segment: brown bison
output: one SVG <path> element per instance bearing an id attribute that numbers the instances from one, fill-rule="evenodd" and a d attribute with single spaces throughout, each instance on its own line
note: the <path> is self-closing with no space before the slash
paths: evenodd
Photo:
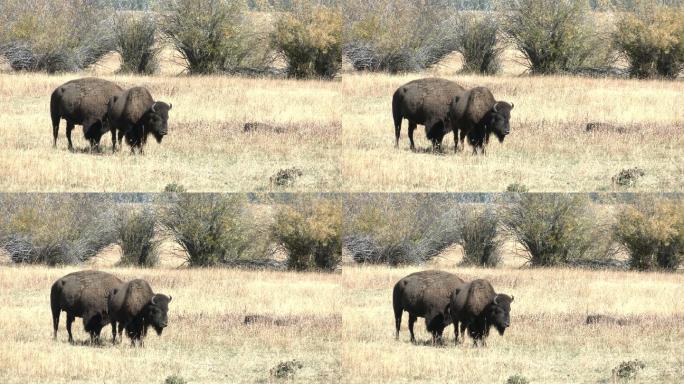
<path id="1" fill-rule="evenodd" d="M 411 149 L 415 150 L 413 133 L 419 123 L 425 126 L 428 139 L 433 143 L 433 150 L 440 148 L 443 137 L 451 128 L 445 121 L 449 112 L 450 104 L 454 98 L 466 90 L 454 81 L 438 78 L 426 78 L 412 81 L 400 86 L 393 95 L 392 108 L 395 130 L 395 147 L 398 147 L 402 120 L 406 118 L 409 122 L 408 133 Z M 456 146 L 459 141 L 455 140 Z"/>
<path id="2" fill-rule="evenodd" d="M 393 302 L 396 330 L 396 339 L 398 339 L 403 311 L 408 312 L 409 316 L 408 326 L 412 342 L 415 342 L 413 326 L 418 316 L 425 318 L 426 328 L 432 335 L 434 344 L 440 341 L 444 328 L 451 323 L 450 317 L 445 314 L 444 310 L 448 306 L 450 293 L 464 283 L 462 279 L 455 275 L 447 272 L 435 270 L 428 270 L 411 274 L 401 279 L 395 284 L 393 292 Z"/>
<path id="3" fill-rule="evenodd" d="M 168 324 L 168 305 L 173 297 L 160 294 L 155 294 L 146 280 L 137 279 L 122 284 L 111 291 L 107 303 L 112 324 L 113 342 L 116 342 L 117 325 L 120 340 L 124 328 L 132 343 L 134 347 L 137 340 L 142 347 L 148 328 L 152 326 L 159 336 Z"/>
<path id="4" fill-rule="evenodd" d="M 510 325 L 510 305 L 515 297 L 496 293 L 491 284 L 486 280 L 478 279 L 461 286 L 452 291 L 447 311 L 454 325 L 455 343 L 459 343 L 459 322 L 461 334 L 464 340 L 466 328 L 476 346 L 479 340 L 482 345 L 486 345 L 486 338 L 492 325 L 496 328 L 501 336 Z"/>
<path id="5" fill-rule="evenodd" d="M 451 103 L 447 120 L 451 130 L 456 134 L 460 129 L 460 137 L 461 147 L 463 147 L 464 138 L 467 136 L 473 148 L 473 154 L 477 154 L 478 147 L 485 154 L 485 146 L 489 141 L 490 134 L 495 134 L 501 143 L 510 132 L 510 113 L 515 105 L 502 101 L 496 101 L 488 87 L 477 87 L 454 96 Z"/>
<path id="6" fill-rule="evenodd" d="M 90 334 L 91 342 L 99 341 L 100 331 L 110 320 L 108 315 L 107 298 L 110 291 L 121 284 L 121 280 L 111 274 L 99 271 L 82 271 L 69 274 L 57 280 L 52 286 L 50 296 L 54 332 L 53 336 L 56 340 L 61 310 L 67 313 L 66 327 L 70 342 L 74 343 L 71 328 L 72 323 L 76 317 L 82 317 L 85 330 Z"/>
<path id="7" fill-rule="evenodd" d="M 149 91 L 142 87 L 135 87 L 127 90 L 109 100 L 107 116 L 111 127 L 113 137 L 118 134 L 118 142 L 120 147 L 123 136 L 131 147 L 131 151 L 135 153 L 135 147 L 139 148 L 139 152 L 143 155 L 143 147 L 146 143 L 148 135 L 152 134 L 160 144 L 162 139 L 168 132 L 168 113 L 173 106 L 160 101 L 154 101 Z M 113 149 L 116 150 L 116 142 Z"/>
<path id="8" fill-rule="evenodd" d="M 56 88 L 51 95 L 50 108 L 53 130 L 53 147 L 56 147 L 60 119 L 65 119 L 67 123 L 66 132 L 69 150 L 74 150 L 71 138 L 71 133 L 75 125 L 82 125 L 85 137 L 89 142 L 92 149 L 99 149 L 99 144 L 101 137 L 108 129 L 105 116 L 110 98 L 121 93 L 123 89 L 110 81 L 94 78 L 82 78 L 65 83 Z"/>

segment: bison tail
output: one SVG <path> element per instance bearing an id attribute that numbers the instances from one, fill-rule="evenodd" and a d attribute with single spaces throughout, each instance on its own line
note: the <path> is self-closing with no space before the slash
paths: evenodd
<path id="1" fill-rule="evenodd" d="M 55 283 L 52 287 L 50 296 L 51 308 L 53 324 L 53 338 L 57 338 L 57 332 L 59 323 L 59 319 L 61 310 L 60 305 L 60 296 L 61 292 L 59 284 Z"/>

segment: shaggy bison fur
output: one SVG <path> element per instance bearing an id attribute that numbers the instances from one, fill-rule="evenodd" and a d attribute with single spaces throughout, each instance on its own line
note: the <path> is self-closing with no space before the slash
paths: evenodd
<path id="1" fill-rule="evenodd" d="M 163 329 L 168 325 L 168 305 L 172 300 L 171 296 L 154 293 L 146 280 L 136 279 L 120 285 L 112 290 L 107 302 L 112 324 L 113 342 L 116 343 L 117 323 L 119 339 L 121 339 L 124 328 L 134 347 L 137 340 L 141 346 L 150 326 L 154 328 L 158 335 L 162 334 Z"/>
<path id="2" fill-rule="evenodd" d="M 110 81 L 94 78 L 82 78 L 65 83 L 56 88 L 51 95 L 50 108 L 53 130 L 53 146 L 56 146 L 60 120 L 65 119 L 67 123 L 66 132 L 69 150 L 74 150 L 71 138 L 71 133 L 75 125 L 82 125 L 85 137 L 90 142 L 91 149 L 99 149 L 99 144 L 101 137 L 108 129 L 106 122 L 106 114 L 110 98 L 121 93 L 123 89 Z"/>
<path id="3" fill-rule="evenodd" d="M 67 314 L 66 327 L 69 338 L 69 342 L 73 342 L 71 326 L 76 317 L 82 317 L 85 331 L 90 334 L 91 342 L 98 342 L 101 330 L 110 320 L 107 305 L 107 298 L 110 291 L 121 284 L 121 280 L 111 274 L 99 271 L 81 271 L 66 275 L 54 282 L 51 288 L 50 299 L 54 331 L 53 336 L 56 340 L 60 314 L 63 310 Z"/>
<path id="4" fill-rule="evenodd" d="M 432 335 L 434 344 L 440 341 L 444 328 L 451 323 L 451 319 L 444 312 L 449 303 L 449 296 L 452 291 L 462 285 L 464 281 L 456 275 L 447 272 L 435 270 L 428 270 L 411 274 L 401 279 L 395 284 L 393 292 L 393 303 L 396 331 L 396 339 L 398 339 L 403 311 L 408 312 L 409 316 L 408 326 L 412 342 L 415 342 L 413 326 L 418 316 L 425 318 L 426 328 Z"/>

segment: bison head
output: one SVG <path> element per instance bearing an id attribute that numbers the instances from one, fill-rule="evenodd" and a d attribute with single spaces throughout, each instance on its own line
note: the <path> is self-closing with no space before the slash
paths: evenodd
<path id="1" fill-rule="evenodd" d="M 504 294 L 497 294 L 492 301 L 488 308 L 487 315 L 489 324 L 494 326 L 501 335 L 503 335 L 505 331 L 510 325 L 510 305 L 514 298 L 513 296 L 508 296 Z"/>
<path id="2" fill-rule="evenodd" d="M 163 102 L 155 102 L 150 108 L 144 116 L 145 122 L 144 122 L 146 134 L 152 133 L 159 144 L 161 143 L 162 139 L 168 132 L 168 113 L 172 108 L 172 104 L 167 104 Z"/>
<path id="3" fill-rule="evenodd" d="M 506 135 L 510 134 L 510 113 L 514 106 L 515 105 L 500 101 L 495 103 L 488 114 L 487 131 L 495 134 L 501 143 L 503 142 Z"/>
<path id="4" fill-rule="evenodd" d="M 172 297 L 161 294 L 155 294 L 146 307 L 145 320 L 148 324 L 154 328 L 158 335 L 161 335 L 163 330 L 168 324 L 168 305 L 172 299 Z"/>

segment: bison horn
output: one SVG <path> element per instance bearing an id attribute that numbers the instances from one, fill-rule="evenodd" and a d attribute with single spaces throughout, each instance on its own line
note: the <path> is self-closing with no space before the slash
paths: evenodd
<path id="1" fill-rule="evenodd" d="M 155 108 L 157 103 L 155 102 L 154 102 L 151 108 L 151 111 L 155 113 L 156 113 L 156 112 Z"/>
<path id="2" fill-rule="evenodd" d="M 496 295 L 495 296 L 493 300 L 493 303 L 496 305 L 498 305 L 497 298 L 498 300 L 498 294 Z"/>
<path id="3" fill-rule="evenodd" d="M 515 108 L 514 107 L 514 103 L 511 103 L 511 109 Z"/>
<path id="4" fill-rule="evenodd" d="M 173 297 L 169 295 L 169 300 L 167 301 L 171 302 L 172 298 Z"/>
<path id="5" fill-rule="evenodd" d="M 154 295 L 151 299 L 151 303 L 152 305 L 156 305 L 155 300 L 156 295 Z"/>
<path id="6" fill-rule="evenodd" d="M 172 108 L 172 104 L 169 104 L 169 110 L 173 109 Z"/>
<path id="7" fill-rule="evenodd" d="M 495 103 L 492 109 L 495 113 L 498 113 L 498 103 Z"/>
<path id="8" fill-rule="evenodd" d="M 511 296 L 511 302 L 515 301 L 514 300 L 514 296 Z"/>

